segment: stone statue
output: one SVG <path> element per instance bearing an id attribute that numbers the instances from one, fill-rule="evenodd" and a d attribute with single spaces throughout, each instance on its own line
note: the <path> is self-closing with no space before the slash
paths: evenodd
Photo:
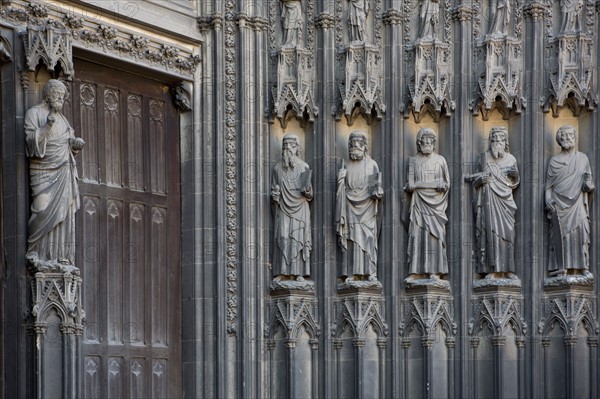
<path id="1" fill-rule="evenodd" d="M 435 40 L 437 28 L 439 21 L 439 0 L 423 0 L 421 4 L 420 19 L 420 28 L 418 38 L 422 40 Z"/>
<path id="2" fill-rule="evenodd" d="M 561 0 L 561 7 L 562 17 L 560 33 L 573 33 L 580 29 L 580 12 L 583 6 L 582 1 L 580 0 Z"/>
<path id="3" fill-rule="evenodd" d="M 507 32 L 508 25 L 510 20 L 510 0 L 497 0 L 491 26 L 489 32 L 493 36 L 501 36 Z"/>
<path id="4" fill-rule="evenodd" d="M 39 269 L 61 267 L 61 265 L 74 265 L 75 249 L 75 213 L 80 206 L 75 156 L 84 146 L 84 139 L 74 137 L 74 131 L 65 116 L 61 113 L 67 88 L 61 81 L 52 79 L 47 82 L 43 89 L 43 102 L 29 109 L 25 114 L 26 154 L 29 158 L 30 184 L 32 201 L 29 228 L 27 259 L 29 264 Z"/>
<path id="5" fill-rule="evenodd" d="M 578 270 L 585 276 L 591 276 L 589 269 L 590 223 L 588 196 L 595 188 L 592 178 L 590 163 L 587 156 L 575 149 L 575 141 L 576 129 L 571 126 L 563 126 L 557 130 L 556 139 L 561 148 L 561 152 L 550 159 L 545 186 L 545 200 L 547 216 L 551 221 L 550 238 L 550 252 L 549 271 L 551 276 L 565 276 L 569 270 L 574 271 Z"/>
<path id="6" fill-rule="evenodd" d="M 445 158 L 433 151 L 436 140 L 436 132 L 430 128 L 421 128 L 417 135 L 417 155 L 409 159 L 408 181 L 403 189 L 410 197 L 405 205 L 409 214 L 405 218 L 408 225 L 408 242 L 409 276 L 408 281 L 416 279 L 420 275 L 426 274 L 430 279 L 439 280 L 441 274 L 448 274 L 448 267 L 446 251 L 446 238 L 445 225 L 447 221 L 446 212 L 448 201 L 448 192 L 450 184 L 449 170 Z"/>
<path id="7" fill-rule="evenodd" d="M 486 275 L 486 279 L 503 278 L 517 279 L 515 272 L 514 250 L 515 234 L 515 215 L 517 208 L 513 196 L 513 191 L 519 186 L 520 178 L 516 158 L 509 152 L 507 128 L 501 127 L 493 127 L 489 134 L 489 149 L 481 155 L 479 163 L 480 173 L 464 177 L 468 181 L 472 181 L 477 193 L 475 205 L 476 217 L 476 230 L 478 261 L 477 271 Z"/>
<path id="8" fill-rule="evenodd" d="M 281 16 L 283 20 L 283 47 L 294 47 L 298 45 L 298 40 L 301 34 L 304 21 L 301 2 L 300 0 L 283 0 L 282 7 L 282 12 Z"/>
<path id="9" fill-rule="evenodd" d="M 342 249 L 342 266 L 339 274 L 342 278 L 346 278 L 346 282 L 364 280 L 377 281 L 378 220 L 380 201 L 383 197 L 382 178 L 377 164 L 368 154 L 367 138 L 365 133 L 361 131 L 355 131 L 350 134 L 348 143 L 349 161 L 347 165 L 343 164 L 338 173 L 338 178 L 336 220 L 336 227 L 340 245 Z"/>
<path id="10" fill-rule="evenodd" d="M 310 275 L 310 258 L 312 247 L 310 210 L 309 203 L 313 198 L 312 177 L 308 164 L 299 158 L 299 152 L 300 148 L 298 138 L 295 134 L 286 134 L 283 139 L 282 146 L 282 159 L 274 167 L 272 175 L 272 185 L 271 198 L 275 206 L 275 214 L 274 233 L 275 243 L 273 253 L 273 272 L 275 283 L 291 279 L 300 282 Z"/>
<path id="11" fill-rule="evenodd" d="M 367 27 L 367 18 L 369 11 L 369 0 L 349 0 L 350 3 L 349 12 L 350 40 L 353 42 L 367 42 L 366 25 Z"/>

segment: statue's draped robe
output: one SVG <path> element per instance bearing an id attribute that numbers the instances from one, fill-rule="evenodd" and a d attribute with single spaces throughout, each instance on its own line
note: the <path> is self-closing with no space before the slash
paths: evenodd
<path id="1" fill-rule="evenodd" d="M 499 34 L 506 33 L 506 29 L 508 25 L 510 18 L 510 0 L 497 0 L 497 3 L 489 33 L 492 34 Z"/>
<path id="2" fill-rule="evenodd" d="M 446 236 L 445 225 L 447 221 L 446 213 L 448 197 L 448 192 L 438 191 L 434 188 L 416 188 L 411 196 L 410 203 L 408 252 L 409 262 L 409 274 L 426 274 L 433 273 L 448 274 L 448 265 L 446 251 Z M 409 159 L 410 166 L 409 171 L 414 169 L 414 182 L 417 187 L 419 183 L 445 183 L 449 186 L 450 179 L 447 164 L 444 158 L 437 154 L 432 154 L 428 157 L 420 154 Z"/>
<path id="3" fill-rule="evenodd" d="M 43 137 L 44 130 L 42 128 L 46 123 L 50 110 L 46 105 L 40 104 L 29 109 L 25 116 L 26 146 L 26 153 L 29 158 L 30 183 L 32 202 L 29 224 L 28 253 L 36 252 L 41 260 L 58 260 L 63 262 L 68 261 L 73 265 L 75 250 L 75 212 L 80 206 L 77 182 L 78 178 L 74 156 L 69 140 L 74 137 L 73 130 L 65 117 L 61 114 L 56 114 L 56 120 L 47 136 Z"/>
<path id="4" fill-rule="evenodd" d="M 369 11 L 367 2 L 364 0 L 350 0 L 349 13 L 349 24 L 357 36 L 358 37 L 351 37 L 351 40 L 356 41 L 354 40 L 365 41 L 366 39 L 366 20 L 368 12 Z"/>
<path id="5" fill-rule="evenodd" d="M 297 41 L 298 31 L 302 29 L 303 16 L 302 13 L 302 6 L 300 1 L 290 1 L 282 4 L 282 8 L 283 28 L 285 32 L 285 44 L 296 44 Z"/>
<path id="6" fill-rule="evenodd" d="M 377 163 L 366 155 L 361 161 L 350 161 L 346 166 L 346 177 L 338 180 L 336 222 L 337 232 L 340 238 L 343 249 L 341 270 L 339 274 L 343 277 L 356 275 L 369 276 L 377 273 L 378 207 L 379 200 L 370 198 L 377 185 L 379 170 Z"/>
<path id="7" fill-rule="evenodd" d="M 311 227 L 309 201 L 302 194 L 303 188 L 310 188 L 309 165 L 300 160 L 294 168 L 283 169 L 283 163 L 279 162 L 274 168 L 272 176 L 272 188 L 274 189 L 277 184 L 280 188 L 280 202 L 275 204 L 275 224 L 274 229 L 275 243 L 272 266 L 274 276 L 284 275 L 303 276 L 310 276 L 310 257 L 312 248 L 311 235 Z"/>
<path id="8" fill-rule="evenodd" d="M 519 184 L 519 177 L 510 178 L 502 169 L 512 168 L 517 169 L 517 161 L 512 154 L 506 153 L 503 157 L 495 159 L 489 150 L 480 157 L 480 170 L 489 173 L 491 177 L 490 182 L 481 186 L 477 189 L 476 202 L 476 233 L 479 259 L 478 266 L 478 273 L 505 272 L 515 272 L 514 253 L 515 227 L 515 215 L 517 208 L 513 196 L 513 191 Z"/>
<path id="9" fill-rule="evenodd" d="M 588 194 L 582 191 L 584 180 L 584 173 L 592 173 L 587 155 L 580 152 L 575 152 L 569 155 L 562 153 L 555 156 L 550 160 L 546 183 L 546 190 L 551 190 L 552 200 L 555 204 L 556 211 L 550 231 L 550 255 L 549 270 L 553 271 L 569 269 L 589 269 L 590 224 L 588 202 Z"/>
<path id="10" fill-rule="evenodd" d="M 421 6 L 420 17 L 420 23 L 421 21 L 419 38 L 423 39 L 428 38 L 430 39 L 435 37 L 436 34 L 435 29 L 438 23 L 439 15 L 439 4 L 438 0 L 424 0 Z"/>

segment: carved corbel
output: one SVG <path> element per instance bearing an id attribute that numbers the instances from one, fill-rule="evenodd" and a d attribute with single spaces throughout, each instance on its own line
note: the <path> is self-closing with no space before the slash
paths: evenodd
<path id="1" fill-rule="evenodd" d="M 66 79 L 71 80 L 74 73 L 74 69 L 72 55 L 72 41 L 71 34 L 67 28 L 57 23 L 48 23 L 44 25 L 30 25 L 23 37 L 25 47 L 26 59 L 26 66 L 29 71 L 33 72 L 41 60 L 44 63 L 49 71 L 54 72 L 57 64 L 59 64 Z"/>
<path id="2" fill-rule="evenodd" d="M 173 96 L 173 100 L 176 107 L 179 113 L 184 113 L 190 111 L 192 108 L 192 104 L 193 102 L 191 97 L 191 93 L 188 89 L 186 84 L 182 82 L 182 83 L 172 87 L 171 90 Z"/>
<path id="3" fill-rule="evenodd" d="M 10 44 L 7 39 L 2 36 L 0 36 L 0 65 L 3 65 L 7 63 L 12 62 L 12 50 Z"/>
<path id="4" fill-rule="evenodd" d="M 336 314 L 335 321 L 336 319 L 335 327 L 332 331 L 332 335 L 336 338 L 340 338 L 347 325 L 353 333 L 353 338 L 359 340 L 365 340 L 368 336 L 368 331 L 371 327 L 377 335 L 379 342 L 384 342 L 389 333 L 389 328 L 384 318 L 384 302 L 381 296 L 374 293 L 374 291 L 364 290 L 362 293 L 360 289 L 355 292 L 351 292 L 341 294 L 341 300 L 336 303 L 335 308 Z"/>

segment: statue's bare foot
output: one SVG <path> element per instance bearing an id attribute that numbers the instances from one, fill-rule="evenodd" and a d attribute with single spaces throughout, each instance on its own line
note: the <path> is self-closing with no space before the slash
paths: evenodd
<path id="1" fill-rule="evenodd" d="M 368 276 L 368 281 L 377 281 L 377 274 L 375 273 Z"/>
<path id="2" fill-rule="evenodd" d="M 38 263 L 39 261 L 39 257 L 37 253 L 38 252 L 30 252 L 26 254 L 26 260 L 32 265 L 34 265 Z"/>
<path id="3" fill-rule="evenodd" d="M 430 279 L 435 280 L 440 280 L 440 276 L 438 274 L 434 273 L 430 274 Z"/>
<path id="4" fill-rule="evenodd" d="M 495 273 L 491 272 L 493 273 L 490 273 L 486 274 L 485 279 L 490 280 L 495 278 Z"/>
<path id="5" fill-rule="evenodd" d="M 301 282 L 305 281 L 304 277 L 299 275 L 297 276 L 296 277 L 296 281 Z"/>
<path id="6" fill-rule="evenodd" d="M 589 270 L 585 269 L 584 271 L 583 269 L 582 276 L 588 278 L 592 278 L 593 276 L 591 272 Z"/>
<path id="7" fill-rule="evenodd" d="M 59 258 L 58 261 L 58 263 L 66 265 L 72 265 L 72 263 L 69 259 L 63 258 Z"/>
<path id="8" fill-rule="evenodd" d="M 517 280 L 519 279 L 517 275 L 515 273 L 509 272 L 506 274 L 506 278 L 513 280 Z"/>

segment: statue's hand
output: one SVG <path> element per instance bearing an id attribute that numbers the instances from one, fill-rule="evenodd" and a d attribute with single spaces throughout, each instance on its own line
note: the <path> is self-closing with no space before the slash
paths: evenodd
<path id="1" fill-rule="evenodd" d="M 444 192 L 448 191 L 449 187 L 447 183 L 446 182 L 443 182 L 439 183 L 436 189 L 436 190 L 440 192 Z"/>
<path id="2" fill-rule="evenodd" d="M 344 179 L 346 176 L 347 170 L 344 168 L 343 168 L 339 170 L 338 175 L 338 181 Z"/>
<path id="3" fill-rule="evenodd" d="M 405 192 L 411 193 L 414 192 L 415 188 L 414 184 L 407 183 L 403 188 Z"/>
<path id="4" fill-rule="evenodd" d="M 311 188 L 305 188 L 302 190 L 302 194 L 306 199 L 311 200 L 312 200 L 313 197 L 312 190 Z"/>
<path id="5" fill-rule="evenodd" d="M 479 177 L 473 182 L 474 187 L 477 188 L 481 187 L 481 186 L 490 182 L 490 176 L 488 175 L 483 175 Z"/>
<path id="6" fill-rule="evenodd" d="M 275 186 L 271 192 L 271 197 L 274 202 L 279 203 L 280 195 L 280 187 L 279 185 L 275 185 Z"/>
<path id="7" fill-rule="evenodd" d="M 73 150 L 78 151 L 82 149 L 85 144 L 85 142 L 82 138 L 78 137 L 76 138 L 70 138 L 70 144 Z"/>
<path id="8" fill-rule="evenodd" d="M 554 201 L 550 198 L 546 200 L 546 210 L 550 213 L 554 213 L 556 210 L 556 205 Z"/>
<path id="9" fill-rule="evenodd" d="M 376 199 L 376 200 L 384 198 L 383 197 L 383 188 L 378 186 L 372 193 L 371 196 L 372 199 Z"/>
<path id="10" fill-rule="evenodd" d="M 49 128 L 52 127 L 56 120 L 56 118 L 53 114 L 55 113 L 53 112 L 54 113 L 50 113 L 47 118 L 47 123 L 46 123 Z"/>

